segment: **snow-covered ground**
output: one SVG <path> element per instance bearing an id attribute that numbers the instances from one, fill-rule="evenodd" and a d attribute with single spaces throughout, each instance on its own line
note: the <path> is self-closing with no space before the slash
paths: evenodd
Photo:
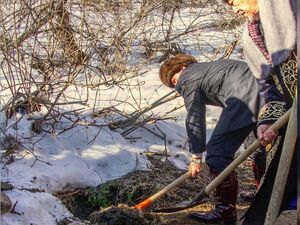
<path id="1" fill-rule="evenodd" d="M 143 153 L 150 151 L 153 152 L 163 152 L 165 148 L 163 140 L 144 129 L 139 129 L 130 134 L 132 138 L 137 138 L 135 142 L 131 143 L 123 138 L 118 132 L 112 131 L 105 127 L 100 129 L 96 127 L 86 127 L 80 126 L 67 131 L 59 136 L 51 135 L 47 135 L 40 141 L 33 145 L 41 135 L 33 136 L 30 127 L 31 123 L 23 116 L 16 127 L 11 127 L 6 133 L 13 135 L 13 132 L 18 132 L 18 136 L 24 136 L 21 141 L 24 146 L 24 150 L 19 153 L 15 161 L 2 168 L 1 175 L 1 181 L 10 183 L 15 186 L 14 190 L 4 192 L 9 196 L 13 203 L 17 202 L 15 209 L 19 214 L 8 213 L 1 216 L 1 225 L 54 225 L 60 220 L 71 215 L 61 202 L 50 194 L 60 191 L 66 191 L 91 186 L 96 186 L 106 181 L 118 178 L 134 170 L 147 170 L 149 163 Z M 180 168 L 185 168 L 189 162 L 186 144 L 185 128 L 173 122 L 159 122 L 157 125 L 161 131 L 167 135 L 167 147 L 170 161 Z M 153 125 L 148 125 L 148 128 L 157 132 L 157 128 Z M 34 155 L 30 154 L 29 151 L 33 151 Z"/>
<path id="2" fill-rule="evenodd" d="M 92 126 L 78 126 L 59 135 L 47 134 L 41 139 L 42 135 L 34 133 L 31 129 L 32 122 L 19 113 L 10 120 L 6 127 L 6 136 L 17 137 L 22 144 L 21 149 L 14 162 L 2 167 L 1 174 L 1 181 L 9 183 L 16 187 L 12 190 L 5 192 L 16 205 L 14 210 L 20 214 L 8 213 L 1 216 L 1 225 L 54 225 L 60 220 L 71 215 L 64 206 L 52 193 L 63 191 L 69 191 L 90 186 L 96 186 L 109 180 L 119 178 L 134 170 L 148 170 L 150 163 L 145 156 L 145 152 L 165 152 L 165 141 L 143 128 L 136 129 L 125 138 L 119 134 L 123 131 L 119 129 L 113 131 L 106 127 Z M 184 125 L 185 110 L 184 108 L 176 112 L 178 121 L 160 121 L 155 124 L 145 125 L 148 129 L 159 135 L 162 131 L 166 136 L 167 149 L 170 161 L 179 168 L 186 169 L 189 162 L 186 133 Z M 209 138 L 217 119 L 220 109 L 215 107 L 208 107 L 207 118 L 208 129 L 207 134 Z M 162 107 L 174 107 L 183 102 L 178 98 L 168 103 Z M 62 120 L 57 129 L 68 127 L 69 120 Z M 157 78 L 157 71 L 152 71 L 148 76 Z M 101 118 L 96 123 L 101 124 Z M 170 91 L 167 87 L 164 92 Z M 95 121 L 90 117 L 89 121 Z M 15 125 L 16 120 L 20 121 Z"/>

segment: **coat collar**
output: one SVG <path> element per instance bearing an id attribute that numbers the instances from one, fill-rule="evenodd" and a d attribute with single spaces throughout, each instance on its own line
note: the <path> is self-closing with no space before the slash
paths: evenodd
<path id="1" fill-rule="evenodd" d="M 175 90 L 181 94 L 182 89 L 183 85 L 187 82 L 190 74 L 189 75 L 189 70 L 194 66 L 192 65 L 196 64 L 198 63 L 193 63 L 189 65 L 182 71 L 182 72 L 179 78 L 175 87 Z"/>
<path id="2" fill-rule="evenodd" d="M 294 12 L 292 8 L 294 0 L 258 0 L 259 2 L 260 21 L 263 29 L 266 46 L 270 55 L 272 60 L 272 64 L 275 66 L 281 63 L 289 56 L 291 51 L 295 48 L 296 42 L 296 22 Z M 253 73 L 257 78 L 261 78 L 269 74 L 270 68 L 266 60 L 260 51 L 255 45 L 249 36 L 247 27 L 246 27 L 243 34 L 243 46 L 246 60 Z"/>

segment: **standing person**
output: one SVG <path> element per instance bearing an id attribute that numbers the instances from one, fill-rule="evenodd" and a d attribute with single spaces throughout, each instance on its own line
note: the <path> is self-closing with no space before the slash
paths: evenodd
<path id="1" fill-rule="evenodd" d="M 260 90 L 265 102 L 265 104 L 259 113 L 257 133 L 263 146 L 274 141 L 277 137 L 279 133 L 272 131 L 266 131 L 268 127 L 291 107 L 296 92 L 297 82 L 296 38 L 296 0 L 222 0 L 226 3 L 231 6 L 236 13 L 247 18 L 242 40 L 245 58 L 252 72 L 260 81 L 261 86 Z M 283 142 L 282 137 L 278 148 L 270 164 L 266 173 L 266 177 L 249 209 L 245 215 L 244 225 L 253 224 L 258 225 L 263 224 L 272 190 L 277 169 Z M 296 151 L 295 151 L 287 182 L 285 185 L 285 191 L 282 201 L 281 210 L 291 207 L 290 201 L 296 194 Z M 282 129 L 280 135 L 284 138 L 284 132 Z M 295 204 L 291 206 L 295 208 Z"/>
<path id="2" fill-rule="evenodd" d="M 198 63 L 194 57 L 187 55 L 180 54 L 167 60 L 161 65 L 159 73 L 161 81 L 167 86 L 171 88 L 175 88 L 183 98 L 187 111 L 186 126 L 189 143 L 189 148 L 192 155 L 189 170 L 192 176 L 196 176 L 201 171 L 202 157 L 202 152 L 207 151 L 206 162 L 210 169 L 210 173 L 215 177 L 220 173 L 233 161 L 235 153 L 246 138 L 252 131 L 256 131 L 257 116 L 260 103 L 258 83 L 245 62 L 233 60 L 221 60 L 210 62 Z M 210 213 L 193 213 L 191 217 L 202 222 L 221 222 L 224 224 L 235 224 L 237 219 L 236 204 L 238 189 L 237 175 L 233 171 L 216 189 L 216 194 L 220 201 Z M 208 143 L 206 145 L 206 105 L 212 105 L 222 107 L 223 109 L 217 124 Z"/>

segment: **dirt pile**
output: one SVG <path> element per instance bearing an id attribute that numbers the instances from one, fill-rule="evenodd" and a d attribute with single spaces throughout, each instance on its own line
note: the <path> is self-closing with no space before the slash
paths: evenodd
<path id="1" fill-rule="evenodd" d="M 160 224 L 159 219 L 160 218 L 148 212 L 144 212 L 127 206 L 128 205 L 120 205 L 118 206 L 112 206 L 100 211 L 93 212 L 89 217 L 90 222 L 94 224 L 103 225 L 153 225 Z"/>
<path id="2" fill-rule="evenodd" d="M 135 171 L 117 180 L 111 181 L 96 188 L 92 191 L 82 190 L 74 195 L 67 195 L 69 199 L 66 205 L 73 214 L 82 219 L 88 220 L 94 225 L 147 225 L 175 225 L 179 224 L 192 225 L 199 223 L 190 219 L 189 216 L 190 211 L 209 211 L 216 200 L 212 193 L 210 201 L 206 203 L 187 210 L 175 213 L 153 213 L 157 209 L 173 207 L 179 204 L 192 199 L 212 180 L 206 165 L 204 165 L 203 169 L 197 178 L 192 178 L 188 179 L 161 198 L 148 208 L 142 211 L 134 209 L 133 206 L 146 199 L 172 182 L 186 172 L 175 168 L 170 162 L 156 159 L 151 159 L 152 164 L 151 171 Z M 240 191 L 250 190 L 254 188 L 253 178 L 251 170 L 251 161 L 245 161 L 237 170 L 240 183 Z M 240 216 L 245 210 L 249 204 L 238 199 L 238 209 Z M 104 194 L 108 197 L 103 200 Z M 107 205 L 100 205 L 103 203 Z M 81 212 L 80 207 L 84 213 Z M 89 207 L 89 214 L 87 210 Z"/>

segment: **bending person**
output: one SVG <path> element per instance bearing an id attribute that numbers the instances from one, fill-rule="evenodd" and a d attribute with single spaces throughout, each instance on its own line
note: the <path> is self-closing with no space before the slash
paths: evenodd
<path id="1" fill-rule="evenodd" d="M 196 176 L 201 171 L 202 157 L 202 152 L 207 151 L 206 162 L 210 169 L 210 173 L 215 176 L 222 172 L 234 159 L 234 155 L 240 146 L 251 132 L 256 131 L 256 125 L 260 101 L 257 81 L 252 74 L 249 68 L 245 62 L 233 60 L 220 60 L 212 62 L 206 62 L 200 63 L 192 56 L 180 54 L 167 60 L 161 65 L 159 73 L 161 81 L 167 86 L 171 88 L 175 88 L 183 98 L 187 111 L 186 126 L 189 142 L 189 149 L 192 154 L 191 163 L 189 167 L 192 176 Z M 216 189 L 216 194 L 220 199 L 220 203 L 215 206 L 215 209 L 207 213 L 195 213 L 191 214 L 192 218 L 202 222 L 222 222 L 225 224 L 234 224 L 237 219 L 236 205 L 238 189 L 237 175 L 233 171 Z M 212 135 L 208 143 L 206 145 L 206 105 L 218 106 L 223 108 L 222 112 Z M 264 154 L 263 149 L 261 152 L 256 154 Z"/>

